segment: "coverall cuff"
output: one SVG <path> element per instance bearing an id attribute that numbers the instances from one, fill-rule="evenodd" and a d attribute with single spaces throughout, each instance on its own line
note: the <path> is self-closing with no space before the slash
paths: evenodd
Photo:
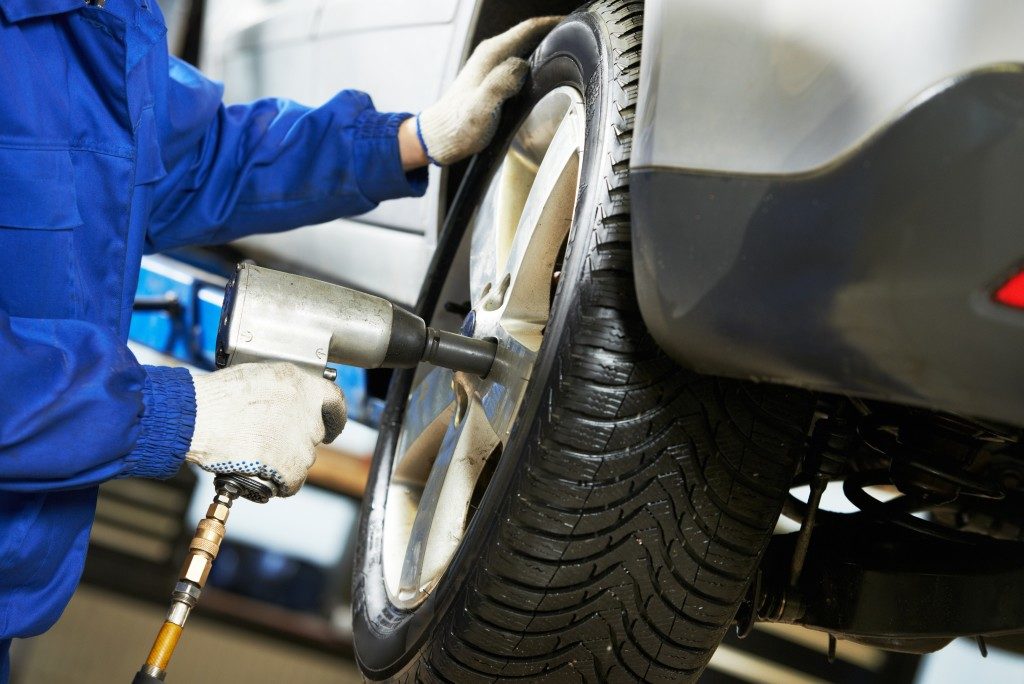
<path id="1" fill-rule="evenodd" d="M 408 113 L 381 113 L 369 108 L 360 113 L 356 120 L 355 149 L 355 176 L 363 194 L 375 204 L 386 200 L 405 197 L 419 197 L 424 195 L 428 184 L 428 176 L 426 167 L 408 172 L 403 171 L 398 140 L 398 130 L 401 123 L 413 115 Z"/>
<path id="2" fill-rule="evenodd" d="M 186 369 L 154 366 L 144 366 L 146 378 L 143 390 L 144 412 L 142 417 L 140 435 L 133 450 L 126 459 L 128 467 L 120 477 L 139 477 L 162 478 L 170 477 L 179 469 L 190 446 L 195 424 L 196 407 L 195 392 L 191 375 Z"/>

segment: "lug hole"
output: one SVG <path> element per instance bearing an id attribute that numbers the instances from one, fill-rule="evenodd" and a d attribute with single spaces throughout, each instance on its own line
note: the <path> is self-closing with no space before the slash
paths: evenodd
<path id="1" fill-rule="evenodd" d="M 497 288 L 489 291 L 489 296 L 487 296 L 484 302 L 484 309 L 490 311 L 495 311 L 504 304 L 506 296 L 511 280 L 511 274 L 506 274 L 502 279 Z"/>
<path id="2" fill-rule="evenodd" d="M 453 381 L 453 388 L 455 392 L 455 402 L 454 425 L 459 426 L 464 419 L 469 405 L 469 398 L 467 390 L 463 384 Z"/>

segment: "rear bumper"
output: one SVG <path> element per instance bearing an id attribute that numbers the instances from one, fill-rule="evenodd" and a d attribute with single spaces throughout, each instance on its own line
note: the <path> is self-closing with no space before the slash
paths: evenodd
<path id="1" fill-rule="evenodd" d="M 1024 70 L 1007 67 L 973 74 L 921 98 L 897 120 L 830 165 L 801 175 L 747 176 L 652 168 L 633 169 L 634 255 L 638 295 L 644 318 L 658 342 L 677 360 L 707 373 L 777 382 L 827 391 L 909 404 L 1024 425 L 1024 313 L 993 303 L 990 293 L 1024 262 Z"/>

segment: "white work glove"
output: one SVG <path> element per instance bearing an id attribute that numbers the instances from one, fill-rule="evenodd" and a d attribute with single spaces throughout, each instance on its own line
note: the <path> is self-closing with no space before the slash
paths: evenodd
<path id="1" fill-rule="evenodd" d="M 521 89 L 529 69 L 526 57 L 534 50 L 544 36 L 560 21 L 562 17 L 552 16 L 530 19 L 497 36 L 481 41 L 453 83 L 437 102 L 419 114 L 416 121 L 419 138 L 430 161 L 441 166 L 456 162 L 480 151 L 489 144 L 494 135 L 499 120 L 501 105 Z"/>
<path id="2" fill-rule="evenodd" d="M 194 378 L 196 401 L 196 419 L 194 432 L 186 460 L 214 473 L 256 476 L 276 483 L 280 496 L 289 496 L 298 491 L 315 459 L 315 445 L 332 441 L 341 433 L 346 421 L 346 405 L 344 395 L 335 384 L 289 363 L 252 363 L 239 365 Z"/>

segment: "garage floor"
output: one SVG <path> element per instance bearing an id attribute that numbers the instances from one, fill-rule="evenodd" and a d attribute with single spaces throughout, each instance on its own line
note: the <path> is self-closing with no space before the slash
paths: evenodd
<path id="1" fill-rule="evenodd" d="M 148 651 L 161 617 L 160 607 L 83 585 L 56 626 L 43 637 L 15 643 L 12 684 L 128 684 Z M 351 661 L 283 643 L 194 615 L 173 660 L 168 684 L 205 684 L 247 684 L 283 681 L 293 684 L 355 684 L 362 681 Z M 823 635 L 779 625 L 758 625 L 755 637 L 740 643 L 730 638 L 716 654 L 702 682 L 728 684 L 772 682 L 782 684 L 826 684 L 830 682 L 893 682 L 886 674 L 884 653 L 846 642 L 840 642 L 838 663 L 826 668 L 823 655 L 825 644 Z M 980 659 L 973 641 L 959 640 L 946 649 L 924 659 L 916 684 L 969 684 L 980 681 L 1020 681 L 1021 658 L 993 648 L 988 659 Z M 789 663 L 783 663 L 786 652 L 791 656 Z M 757 648 L 763 640 L 768 650 Z"/>
<path id="2" fill-rule="evenodd" d="M 58 624 L 46 634 L 31 640 L 15 642 L 11 684 L 128 684 L 147 654 L 164 613 L 160 607 L 83 585 L 78 591 Z M 167 681 L 182 683 L 216 682 L 220 684 L 285 681 L 289 684 L 354 684 L 362 681 L 351 662 L 240 630 L 194 615 L 190 620 L 171 664 Z"/>

